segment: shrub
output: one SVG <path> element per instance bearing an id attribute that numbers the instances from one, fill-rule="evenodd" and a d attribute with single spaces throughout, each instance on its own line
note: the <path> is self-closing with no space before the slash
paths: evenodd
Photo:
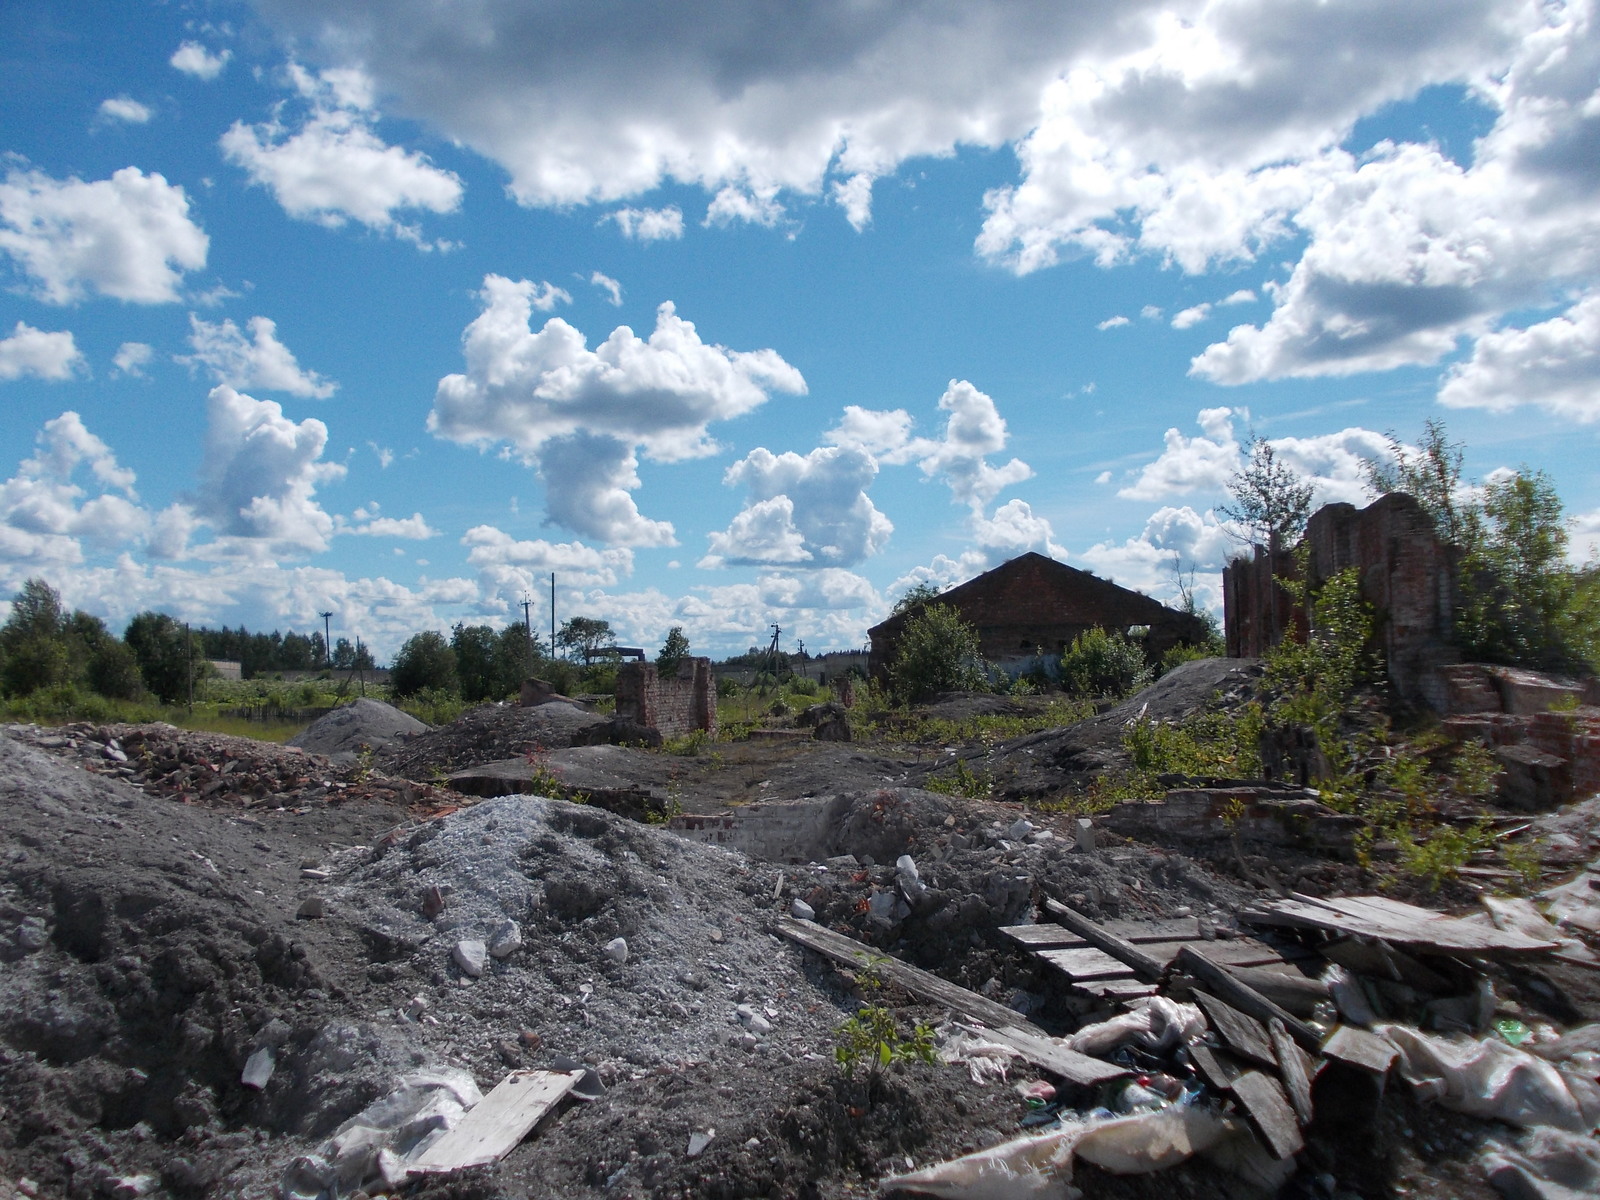
<path id="1" fill-rule="evenodd" d="M 890 669 L 890 687 L 895 699 L 902 704 L 916 703 L 944 691 L 985 689 L 987 677 L 975 629 L 960 618 L 957 610 L 948 605 L 929 604 L 908 619 L 902 631 Z"/>
<path id="2" fill-rule="evenodd" d="M 1153 675 L 1142 648 L 1121 635 L 1098 628 L 1091 628 L 1078 636 L 1062 657 L 1061 672 L 1064 689 L 1074 696 L 1120 698 L 1147 685 Z"/>
<path id="3" fill-rule="evenodd" d="M 395 695 L 402 698 L 416 696 L 428 690 L 453 694 L 459 694 L 456 654 L 442 634 L 435 631 L 426 631 L 415 635 L 404 643 L 394 660 L 391 672 L 390 685 Z"/>

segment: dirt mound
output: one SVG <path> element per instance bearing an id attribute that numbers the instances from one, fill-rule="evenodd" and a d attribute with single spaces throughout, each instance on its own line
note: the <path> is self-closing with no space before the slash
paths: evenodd
<path id="1" fill-rule="evenodd" d="M 427 725 L 391 705 L 363 697 L 329 712 L 286 743 L 291 746 L 327 756 L 337 765 L 348 765 L 357 761 L 357 753 L 364 747 L 376 752 L 403 744 L 411 738 L 428 730 Z"/>
<path id="2" fill-rule="evenodd" d="M 1002 743 L 989 752 L 978 749 L 962 757 L 982 757 L 1008 798 L 1023 800 L 1059 794 L 1065 789 L 1079 790 L 1098 773 L 1127 768 L 1128 758 L 1121 741 L 1128 725 L 1142 717 L 1157 721 L 1177 721 L 1219 702 L 1228 706 L 1249 695 L 1261 671 L 1256 660 L 1214 658 L 1185 662 L 1146 688 L 1102 714 L 1070 726 L 1031 734 Z"/>
<path id="3" fill-rule="evenodd" d="M 527 708 L 496 704 L 484 705 L 468 710 L 450 724 L 422 733 L 401 745 L 392 746 L 378 754 L 377 765 L 389 773 L 415 780 L 439 780 L 452 771 L 496 761 L 568 747 L 575 732 L 605 722 L 606 718 L 562 699 Z"/>

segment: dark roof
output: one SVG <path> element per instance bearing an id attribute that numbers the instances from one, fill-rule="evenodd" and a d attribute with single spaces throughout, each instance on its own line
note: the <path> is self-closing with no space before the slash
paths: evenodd
<path id="1" fill-rule="evenodd" d="M 1028 552 L 918 605 L 890 617 L 867 631 L 873 639 L 895 632 L 912 615 L 929 604 L 947 604 L 958 609 L 985 598 L 995 587 L 1005 587 L 1011 576 L 1032 576 L 1045 586 L 1060 592 L 1068 607 L 1060 615 L 1064 624 L 1095 624 L 1104 619 L 1109 623 L 1152 624 L 1183 619 L 1187 616 L 1142 593 L 1124 587 L 1035 552 Z M 1117 614 L 1114 620 L 1107 615 L 1112 608 Z"/>

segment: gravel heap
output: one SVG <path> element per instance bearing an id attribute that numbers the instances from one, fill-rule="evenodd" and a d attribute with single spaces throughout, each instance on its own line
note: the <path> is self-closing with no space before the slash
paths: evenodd
<path id="1" fill-rule="evenodd" d="M 386 772 L 417 780 L 437 779 L 462 768 L 570 746 L 574 732 L 604 722 L 606 718 L 561 699 L 532 707 L 492 704 L 470 709 L 452 722 L 380 752 L 376 762 Z"/>
<path id="2" fill-rule="evenodd" d="M 427 731 L 429 726 L 397 708 L 379 701 L 363 697 L 329 712 L 288 741 L 287 745 L 327 756 L 337 765 L 350 765 L 357 761 L 358 752 L 365 748 L 374 752 L 403 744 L 409 739 Z"/>

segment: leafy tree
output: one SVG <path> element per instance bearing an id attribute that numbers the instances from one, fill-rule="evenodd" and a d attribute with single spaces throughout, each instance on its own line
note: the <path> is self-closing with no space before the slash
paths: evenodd
<path id="1" fill-rule="evenodd" d="M 590 656 L 599 649 L 615 644 L 614 634 L 608 620 L 578 616 L 563 622 L 557 635 L 558 644 L 568 649 L 569 654 L 574 651 Z"/>
<path id="2" fill-rule="evenodd" d="M 656 661 L 657 670 L 663 675 L 670 675 L 675 673 L 680 663 L 690 656 L 690 642 L 681 626 L 673 626 L 669 631 Z"/>
<path id="3" fill-rule="evenodd" d="M 183 625 L 168 614 L 146 611 L 135 616 L 125 632 L 124 639 L 136 662 L 145 687 L 165 703 L 176 703 L 187 698 L 190 690 L 191 670 L 196 681 L 206 673 L 207 665 L 200 639 L 186 632 Z"/>
<path id="4" fill-rule="evenodd" d="M 13 598 L 11 613 L 0 632 L 0 683 L 7 693 L 19 695 L 70 682 L 73 674 L 73 663 L 65 635 L 66 619 L 62 612 L 59 595 L 42 579 L 30 578 Z"/>
<path id="5" fill-rule="evenodd" d="M 1234 502 L 1219 507 L 1219 513 L 1243 527 L 1251 544 L 1262 545 L 1274 556 L 1293 545 L 1304 530 L 1310 511 L 1313 489 L 1293 468 L 1278 460 L 1270 442 L 1258 436 L 1252 440 L 1247 463 L 1228 480 L 1227 488 Z"/>
<path id="6" fill-rule="evenodd" d="M 355 647 L 349 639 L 341 636 L 336 642 L 330 665 L 334 668 L 340 670 L 352 670 L 355 665 Z"/>
<path id="7" fill-rule="evenodd" d="M 497 691 L 495 660 L 498 640 L 493 628 L 487 625 L 467 626 L 458 623 L 452 630 L 451 648 L 455 656 L 456 673 L 463 699 L 473 702 L 497 698 L 505 693 Z"/>
<path id="8" fill-rule="evenodd" d="M 1387 435 L 1393 462 L 1368 461 L 1367 468 L 1369 485 L 1379 495 L 1402 492 L 1412 495 L 1429 514 L 1441 540 L 1470 550 L 1483 534 L 1476 505 L 1461 499 L 1461 478 L 1464 455 L 1464 443 L 1449 441 L 1443 422 L 1430 418 L 1425 422 L 1423 439 L 1414 455 L 1393 433 Z"/>
<path id="9" fill-rule="evenodd" d="M 540 642 L 531 636 L 523 624 L 514 622 L 506 626 L 497 637 L 493 653 L 494 695 L 503 697 L 517 694 L 524 679 L 539 673 L 543 659 Z"/>
<path id="10" fill-rule="evenodd" d="M 1078 636 L 1062 657 L 1061 666 L 1063 688 L 1073 696 L 1120 698 L 1148 684 L 1154 673 L 1146 659 L 1143 648 L 1122 635 L 1099 628 L 1090 628 Z"/>
<path id="11" fill-rule="evenodd" d="M 961 619 L 959 612 L 950 605 L 929 604 L 909 617 L 900 635 L 889 671 L 891 691 L 901 703 L 916 703 L 942 691 L 985 689 L 987 680 L 978 637 L 973 627 Z"/>
<path id="12" fill-rule="evenodd" d="M 404 643 L 393 661 L 390 680 L 392 689 L 397 696 L 410 697 L 428 689 L 449 694 L 459 694 L 455 653 L 443 635 L 435 631 L 426 631 L 415 635 Z"/>
<path id="13" fill-rule="evenodd" d="M 939 586 L 931 582 L 922 582 L 914 585 L 903 594 L 893 607 L 891 616 L 905 612 L 925 602 L 936 599 L 943 591 Z"/>

